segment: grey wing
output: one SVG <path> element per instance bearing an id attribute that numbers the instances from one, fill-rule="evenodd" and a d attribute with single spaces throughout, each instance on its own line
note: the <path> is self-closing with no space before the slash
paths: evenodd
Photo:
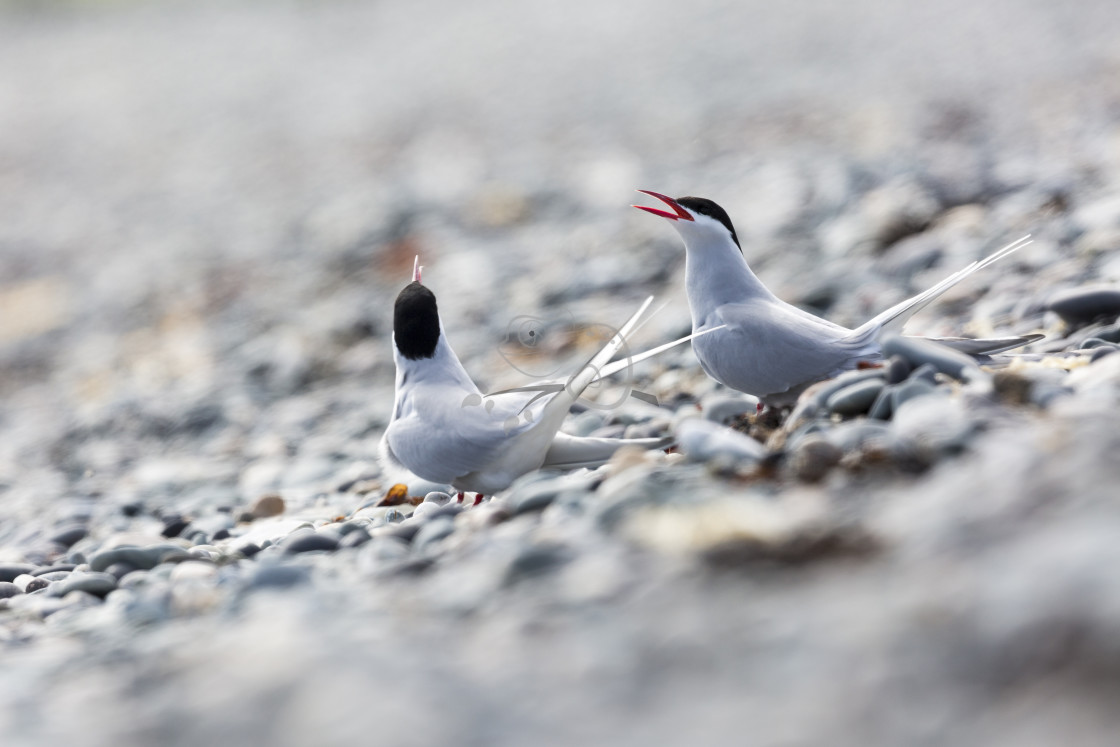
<path id="1" fill-rule="evenodd" d="M 768 302 L 723 305 L 714 316 L 712 324 L 727 324 L 727 330 L 711 335 L 717 361 L 712 361 L 721 368 L 751 367 L 756 390 L 762 393 L 779 393 L 805 382 L 829 376 L 850 367 L 859 359 L 877 356 L 879 348 L 874 339 L 874 330 L 857 333 L 807 313 L 787 304 Z M 728 343 L 718 339 L 726 335 L 733 335 L 736 341 Z"/>
<path id="2" fill-rule="evenodd" d="M 385 440 L 393 457 L 417 476 L 434 482 L 451 483 L 458 478 L 485 467 L 497 458 L 511 439 L 533 425 L 533 415 L 540 410 L 535 403 L 526 408 L 529 397 L 504 395 L 483 400 L 459 389 L 443 388 L 422 392 L 423 409 L 407 403 L 386 431 Z M 487 408 L 486 401 L 494 401 L 494 406 Z"/>

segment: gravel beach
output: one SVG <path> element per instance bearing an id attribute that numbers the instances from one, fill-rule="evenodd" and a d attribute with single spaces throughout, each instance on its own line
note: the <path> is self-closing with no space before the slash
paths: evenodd
<path id="1" fill-rule="evenodd" d="M 381 745 L 1115 745 L 1120 726 L 1120 263 L 1120 15 L 1113 0 L 891 3 L 589 2 L 18 2 L 0 3 L 0 745 Z M 652 293 L 662 307 L 633 342 L 641 350 L 689 332 L 682 244 L 665 222 L 630 208 L 638 188 L 713 198 L 729 211 L 750 266 L 779 297 L 853 327 L 1028 232 L 1033 244 L 949 291 L 908 325 L 914 335 L 1046 334 L 1029 347 L 976 363 L 900 338 L 886 367 L 850 373 L 808 391 L 791 411 L 756 413 L 755 400 L 712 382 L 683 345 L 588 393 L 563 426 L 574 435 L 678 438 L 672 453 L 625 450 L 597 471 L 531 473 L 477 507 L 459 506 L 443 487 L 385 471 L 376 454 L 393 404 L 392 303 L 419 254 L 453 348 L 485 392 L 570 372 Z"/>

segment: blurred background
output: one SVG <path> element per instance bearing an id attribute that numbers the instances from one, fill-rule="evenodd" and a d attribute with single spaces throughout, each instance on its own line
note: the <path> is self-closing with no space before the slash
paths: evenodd
<path id="1" fill-rule="evenodd" d="M 33 547 L 50 521 L 106 497 L 186 510 L 308 484 L 372 459 L 392 401 L 391 306 L 419 253 L 455 349 L 486 389 L 525 382 L 500 349 L 519 317 L 619 325 L 649 292 L 669 303 L 645 332 L 651 344 L 688 331 L 681 248 L 669 226 L 629 207 L 637 188 L 710 197 L 729 210 L 750 263 L 779 296 L 853 324 L 1027 230 L 1038 238 L 1011 272 L 991 276 L 992 300 L 970 309 L 957 297 L 914 324 L 940 334 L 1015 328 L 1016 311 L 1057 287 L 1120 277 L 1120 87 L 1120 13 L 1114 0 L 992 0 L 740 2 L 433 0 L 360 2 L 1 0 L 0 5 L 0 525 L 0 547 Z M 729 712 L 716 709 L 713 734 Z"/>

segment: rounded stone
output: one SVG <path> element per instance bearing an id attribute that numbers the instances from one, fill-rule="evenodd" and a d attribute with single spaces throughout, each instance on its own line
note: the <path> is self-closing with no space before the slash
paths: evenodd
<path id="1" fill-rule="evenodd" d="M 1083 325 L 1099 319 L 1114 320 L 1120 313 L 1120 289 L 1105 287 L 1081 287 L 1057 292 L 1049 299 L 1046 308 L 1056 313 L 1068 324 L 1072 326 Z"/>
<path id="2" fill-rule="evenodd" d="M 904 380 L 909 376 L 912 369 L 908 361 L 902 356 L 896 355 L 890 357 L 887 368 L 886 380 L 888 384 L 897 384 Z"/>
<path id="3" fill-rule="evenodd" d="M 62 529 L 55 533 L 49 540 L 60 545 L 63 547 L 68 548 L 88 535 L 88 531 L 85 526 L 77 525 L 73 525 Z"/>
<path id="4" fill-rule="evenodd" d="M 878 398 L 885 385 L 883 381 L 878 379 L 869 379 L 846 387 L 836 392 L 829 397 L 826 404 L 827 409 L 832 413 L 847 417 L 866 413 Z"/>
<path id="5" fill-rule="evenodd" d="M 24 592 L 15 583 L 8 581 L 0 581 L 0 599 L 6 599 L 20 594 Z"/>
<path id="6" fill-rule="evenodd" d="M 424 503 L 433 503 L 440 506 L 448 504 L 451 500 L 451 497 L 448 493 L 439 491 L 433 491 L 424 496 Z"/>
<path id="7" fill-rule="evenodd" d="M 145 547 L 123 547 L 97 552 L 89 559 L 90 571 L 103 571 L 115 563 L 122 562 L 127 563 L 139 569 L 147 570 L 165 562 L 175 562 L 191 558 L 187 551 L 177 545 L 165 544 L 158 544 Z"/>
<path id="8" fill-rule="evenodd" d="M 48 589 L 47 594 L 54 597 L 63 597 L 75 591 L 86 593 L 98 597 L 103 597 L 113 590 L 117 588 L 117 579 L 108 573 L 92 571 L 88 572 L 72 572 L 64 579 L 52 583 Z"/>
<path id="9" fill-rule="evenodd" d="M 0 564 L 0 581 L 4 581 L 11 582 L 17 577 L 24 574 L 32 574 L 38 567 L 30 564 Z"/>
<path id="10" fill-rule="evenodd" d="M 295 554 L 316 551 L 334 552 L 340 544 L 337 538 L 325 533 L 303 530 L 294 533 L 281 542 L 283 550 L 286 554 Z"/>
<path id="11" fill-rule="evenodd" d="M 255 572 L 249 577 L 247 587 L 253 589 L 266 588 L 289 588 L 304 583 L 309 579 L 310 573 L 308 569 L 296 565 L 269 563 L 271 564 L 259 566 Z"/>
<path id="12" fill-rule="evenodd" d="M 30 593 L 50 587 L 51 582 L 39 577 L 33 577 L 27 584 L 24 590 L 26 593 Z"/>
<path id="13" fill-rule="evenodd" d="M 263 495 L 256 499 L 248 511 L 254 519 L 266 518 L 283 514 L 286 509 L 286 504 L 282 496 L 278 494 L 273 493 Z"/>
<path id="14" fill-rule="evenodd" d="M 805 482 L 815 483 L 823 479 L 841 460 L 843 456 L 843 452 L 840 448 L 818 435 L 813 434 L 804 438 L 797 445 L 790 456 L 788 464 L 794 475 L 799 479 Z"/>

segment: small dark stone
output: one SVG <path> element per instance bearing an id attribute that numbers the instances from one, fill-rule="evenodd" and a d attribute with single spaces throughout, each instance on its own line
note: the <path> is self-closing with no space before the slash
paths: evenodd
<path id="1" fill-rule="evenodd" d="M 284 540 L 281 544 L 286 554 L 295 554 L 313 551 L 322 551 L 333 552 L 339 547 L 339 540 L 327 534 L 306 530 L 295 532 Z"/>
<path id="2" fill-rule="evenodd" d="M 65 528 L 59 531 L 50 538 L 51 541 L 60 545 L 63 547 L 68 548 L 88 535 L 88 531 L 85 526 L 74 525 Z"/>
<path id="3" fill-rule="evenodd" d="M 189 520 L 180 516 L 169 516 L 164 519 L 165 525 L 160 535 L 167 538 L 178 537 L 190 524 Z"/>
<path id="4" fill-rule="evenodd" d="M 128 517 L 133 517 L 137 516 L 142 512 L 143 508 L 142 504 L 135 502 L 125 503 L 120 507 L 122 514 Z"/>
<path id="5" fill-rule="evenodd" d="M 223 528 L 215 532 L 212 539 L 216 541 L 227 539 L 231 536 L 230 532 L 227 528 Z"/>
<path id="6" fill-rule="evenodd" d="M 260 552 L 262 548 L 253 542 L 248 541 L 234 548 L 246 558 L 251 558 Z"/>
<path id="7" fill-rule="evenodd" d="M 24 574 L 30 574 L 36 570 L 36 566 L 28 564 L 0 564 L 0 581 L 7 582 L 11 582 L 17 577 Z"/>
<path id="8" fill-rule="evenodd" d="M 6 599 L 23 593 L 17 585 L 9 581 L 0 581 L 0 599 Z"/>
<path id="9" fill-rule="evenodd" d="M 35 578 L 26 585 L 25 589 L 25 593 L 31 593 L 38 590 L 47 588 L 51 582 L 41 578 Z"/>

